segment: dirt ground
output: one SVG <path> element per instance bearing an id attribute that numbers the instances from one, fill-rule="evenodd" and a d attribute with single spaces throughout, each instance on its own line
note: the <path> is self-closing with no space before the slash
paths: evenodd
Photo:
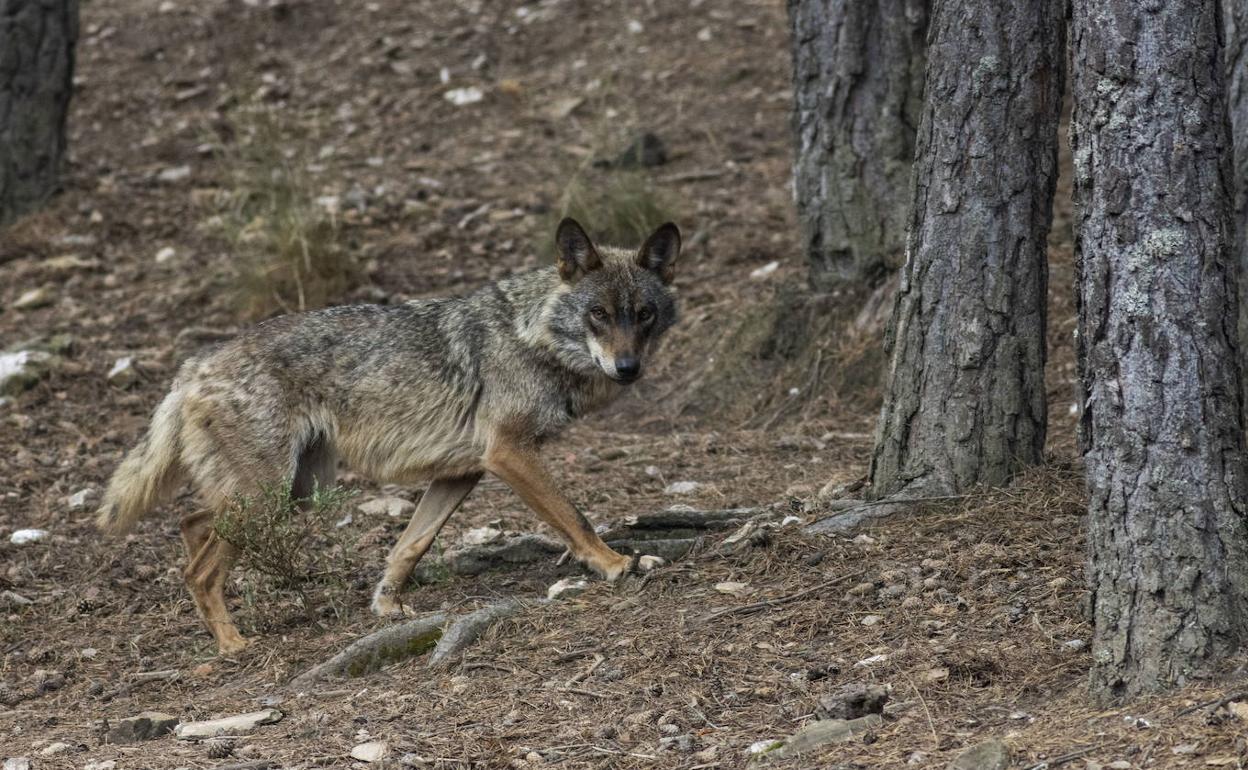
<path id="1" fill-rule="evenodd" d="M 343 530 L 352 545 L 347 585 L 307 605 L 239 574 L 231 600 L 252 646 L 236 658 L 217 658 L 183 588 L 176 517 L 194 509 L 188 494 L 116 542 L 99 537 L 68 496 L 99 489 L 166 389 L 188 327 L 230 332 L 241 324 L 230 296 L 235 257 L 213 226 L 213 198 L 233 183 L 214 147 L 230 141 L 230 116 L 240 103 L 263 103 L 279 114 L 291 146 L 312 150 L 315 192 L 348 201 L 341 233 L 364 270 L 348 300 L 392 301 L 462 291 L 538 262 L 567 179 L 632 132 L 650 129 L 668 144 L 669 162 L 647 172 L 668 198 L 688 241 L 678 280 L 686 319 L 666 344 L 665 362 L 616 407 L 577 426 L 548 453 L 562 487 L 598 524 L 680 503 L 708 509 L 761 504 L 810 522 L 822 514 L 808 503 L 827 482 L 851 483 L 865 472 L 876 405 L 872 388 L 841 392 L 802 373 L 758 382 L 742 417 L 699 410 L 699 390 L 735 320 L 802 275 L 791 203 L 787 34 L 782 1 L 375 0 L 371 2 L 94 0 L 84 3 L 67 188 L 48 208 L 0 236 L 0 349 L 62 333 L 74 338 L 63 365 L 0 409 L 0 586 L 33 602 L 0 607 L 0 757 L 30 757 L 34 768 L 315 767 L 364 767 L 348 754 L 360 742 L 386 741 L 389 767 L 746 767 L 752 743 L 788 736 L 812 718 L 821 697 L 848 683 L 876 683 L 892 689 L 883 723 L 862 736 L 786 763 L 796 767 L 944 767 L 965 749 L 994 737 L 1006 740 L 1014 767 L 1242 767 L 1246 724 L 1225 707 L 1184 709 L 1234 691 L 1240 671 L 1125 708 L 1097 709 L 1088 703 L 1082 500 L 1074 452 L 1070 205 L 1064 188 L 1051 247 L 1050 463 L 1006 490 L 928 506 L 846 537 L 815 537 L 790 524 L 754 546 L 725 552 L 712 542 L 655 574 L 531 609 L 492 630 L 450 670 L 431 672 L 420 657 L 368 676 L 298 691 L 288 680 L 384 622 L 368 614 L 368 591 L 402 521 L 359 514 Z M 285 717 L 235 741 L 104 744 L 104 724 L 153 709 L 196 720 L 273 706 Z M 549 562 L 412 587 L 406 598 L 416 611 L 466 610 L 500 596 L 538 597 L 552 581 L 581 569 Z M 542 529 L 500 482 L 486 481 L 442 534 L 444 544 L 489 521 L 514 532 Z M 111 386 L 105 375 L 121 356 L 135 356 L 143 376 L 128 389 Z M 49 540 L 18 547 L 8 534 L 26 526 L 49 530 Z M 443 93 L 475 85 L 483 100 L 457 107 Z M 15 299 L 43 286 L 49 305 L 17 310 Z M 664 491 L 674 480 L 700 483 L 691 495 Z M 364 501 L 380 490 L 348 477 Z M 797 387 L 804 406 L 787 410 L 788 389 Z M 780 268 L 758 280 L 750 273 L 775 260 Z M 419 489 L 386 490 L 414 499 Z"/>

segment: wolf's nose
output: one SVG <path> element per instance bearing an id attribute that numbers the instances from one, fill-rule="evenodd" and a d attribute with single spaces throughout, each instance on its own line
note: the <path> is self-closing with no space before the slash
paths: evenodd
<path id="1" fill-rule="evenodd" d="M 640 362 L 636 357 L 628 356 L 615 359 L 615 367 L 618 374 L 622 379 L 630 380 L 636 378 L 640 372 Z"/>

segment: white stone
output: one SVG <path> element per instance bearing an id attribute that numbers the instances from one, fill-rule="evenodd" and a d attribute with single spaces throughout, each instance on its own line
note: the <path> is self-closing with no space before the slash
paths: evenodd
<path id="1" fill-rule="evenodd" d="M 456 106 L 464 106 L 474 104 L 483 101 L 484 95 L 480 88 L 473 86 L 452 89 L 444 93 L 444 98 Z"/>
<path id="2" fill-rule="evenodd" d="M 276 709 L 270 708 L 255 712 L 212 720 L 183 723 L 174 728 L 174 735 L 181 740 L 205 739 L 226 735 L 236 735 L 248 733 L 260 726 L 278 722 L 284 717 L 283 713 Z"/>
<path id="3" fill-rule="evenodd" d="M 370 500 L 360 504 L 356 509 L 367 515 L 387 515 L 391 517 L 403 517 L 408 516 L 415 511 L 416 505 L 403 498 L 395 496 L 388 496 Z"/>
<path id="4" fill-rule="evenodd" d="M 14 301 L 13 306 L 16 309 L 23 310 L 39 308 L 51 304 L 53 300 L 52 294 L 46 289 L 42 287 L 38 287 L 24 292 Z"/>
<path id="5" fill-rule="evenodd" d="M 353 758 L 361 761 L 370 763 L 378 761 L 386 757 L 389 751 L 387 743 L 382 741 L 374 741 L 357 745 L 351 750 L 350 755 Z"/>
<path id="6" fill-rule="evenodd" d="M 664 491 L 668 494 L 673 494 L 677 495 L 684 494 L 689 494 L 697 491 L 702 486 L 699 482 L 693 481 L 676 481 L 668 485 Z"/>
<path id="7" fill-rule="evenodd" d="M 72 748 L 69 744 L 61 742 L 54 742 L 44 747 L 39 753 L 43 756 L 52 756 L 67 752 Z"/>
<path id="8" fill-rule="evenodd" d="M 579 578 L 564 578 L 553 584 L 548 588 L 547 597 L 550 600 L 555 600 L 563 598 L 569 598 L 580 594 L 586 591 L 589 585 L 587 580 Z"/>
<path id="9" fill-rule="evenodd" d="M 188 178 L 191 174 L 191 168 L 188 164 L 183 166 L 171 167 L 164 169 L 159 173 L 158 177 L 162 182 L 171 183 L 180 181 Z"/>
<path id="10" fill-rule="evenodd" d="M 5 760 L 3 766 L 3 770 L 30 770 L 31 766 L 29 758 L 25 757 L 13 757 Z"/>
<path id="11" fill-rule="evenodd" d="M 94 500 L 96 493 L 94 489 L 88 487 L 78 491 L 66 498 L 66 504 L 69 510 L 80 510 L 89 506 Z"/>
<path id="12" fill-rule="evenodd" d="M 89 762 L 84 766 L 83 770 L 113 770 L 116 766 L 116 760 L 99 760 Z"/>
<path id="13" fill-rule="evenodd" d="M 494 542 L 502 538 L 504 534 L 499 528 L 488 527 L 475 527 L 470 529 L 465 532 L 461 539 L 464 544 L 470 546 L 482 545 Z"/>
<path id="14" fill-rule="evenodd" d="M 162 264 L 171 260 L 176 256 L 176 250 L 172 247 L 167 246 L 158 251 L 155 256 L 155 263 Z"/>
<path id="15" fill-rule="evenodd" d="M 125 356 L 116 360 L 113 366 L 107 374 L 106 377 L 109 383 L 115 386 L 125 388 L 135 383 L 138 379 L 138 372 L 135 366 L 133 357 L 129 356 Z"/>
<path id="16" fill-rule="evenodd" d="M 884 620 L 883 616 L 877 615 L 868 615 L 861 620 L 861 624 L 865 626 L 876 626 Z"/>
<path id="17" fill-rule="evenodd" d="M 748 587 L 748 583 L 732 581 L 725 581 L 714 584 L 714 589 L 718 592 L 731 595 L 738 596 L 744 593 Z"/>
<path id="18" fill-rule="evenodd" d="M 780 266 L 779 261 L 772 261 L 750 272 L 750 278 L 756 280 L 764 279 L 773 273 L 777 271 Z"/>
<path id="19" fill-rule="evenodd" d="M 12 533 L 10 537 L 10 542 L 15 545 L 23 545 L 40 542 L 49 536 L 49 531 L 41 529 L 20 529 Z"/>

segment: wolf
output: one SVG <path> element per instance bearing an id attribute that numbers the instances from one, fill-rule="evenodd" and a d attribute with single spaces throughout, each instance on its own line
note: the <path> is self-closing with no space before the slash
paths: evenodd
<path id="1" fill-rule="evenodd" d="M 223 654 L 238 652 L 248 644 L 231 620 L 222 590 L 235 553 L 214 529 L 215 517 L 275 484 L 289 485 L 292 500 L 306 500 L 316 488 L 333 485 L 338 462 L 379 483 L 429 483 L 408 525 L 390 552 L 370 606 L 380 616 L 403 614 L 399 592 L 441 528 L 487 471 L 501 479 L 563 539 L 572 555 L 608 581 L 663 564 L 657 556 L 625 556 L 610 549 L 558 487 L 538 457 L 541 447 L 577 418 L 609 403 L 642 376 L 663 336 L 678 319 L 677 298 L 673 283 L 682 240 L 675 224 L 660 225 L 636 251 L 595 245 L 578 222 L 565 218 L 557 227 L 554 264 L 501 280 L 462 297 L 415 300 L 396 305 L 350 305 L 272 318 L 184 362 L 146 432 L 113 473 L 95 523 L 107 533 L 121 534 L 190 481 L 202 506 L 181 520 L 181 535 L 189 559 L 183 576 L 198 612 Z"/>

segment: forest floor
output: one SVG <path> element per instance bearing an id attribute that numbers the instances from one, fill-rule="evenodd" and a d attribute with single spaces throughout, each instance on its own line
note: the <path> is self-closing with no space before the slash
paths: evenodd
<path id="1" fill-rule="evenodd" d="M 94 0 L 83 5 L 66 190 L 49 207 L 0 235 L 0 350 L 68 334 L 73 342 L 46 378 L 0 405 L 0 757 L 29 757 L 33 768 L 365 767 L 348 755 L 358 743 L 385 741 L 389 755 L 371 766 L 729 768 L 751 765 L 750 745 L 785 737 L 813 719 L 822 696 L 860 682 L 889 688 L 883 721 L 864 734 L 776 767 L 943 767 L 968 748 L 997 737 L 1009 747 L 1012 767 L 1241 767 L 1248 759 L 1240 704 L 1184 710 L 1235 691 L 1239 672 L 1120 709 L 1090 705 L 1081 487 L 1074 454 L 1070 205 L 1063 187 L 1051 249 L 1050 462 L 1005 490 L 922 506 L 838 538 L 809 534 L 792 522 L 737 550 L 717 547 L 718 536 L 658 572 L 529 609 L 492 629 L 448 670 L 431 671 L 419 657 L 361 678 L 298 689 L 289 680 L 385 622 L 368 614 L 369 589 L 403 520 L 355 511 L 355 503 L 386 493 L 414 499 L 420 489 L 378 489 L 360 478 L 333 557 L 345 578 L 301 595 L 239 570 L 229 591 L 250 648 L 233 658 L 218 658 L 182 586 L 177 517 L 194 509 L 189 493 L 116 541 L 98 536 L 75 492 L 90 500 L 141 432 L 189 344 L 186 328 L 227 334 L 240 328 L 240 266 L 221 201 L 247 196 L 234 144 L 283 155 L 324 208 L 336 210 L 339 238 L 361 269 L 341 301 L 387 301 L 458 292 L 541 261 L 567 188 L 609 189 L 618 173 L 592 166 L 643 129 L 664 139 L 669 160 L 644 172 L 687 235 L 678 283 L 686 317 L 665 346 L 665 361 L 615 407 L 578 425 L 548 453 L 561 485 L 597 524 L 684 503 L 704 510 L 756 505 L 809 522 L 825 514 L 817 491 L 864 475 L 877 405 L 876 370 L 852 371 L 880 340 L 847 332 L 827 341 L 814 367 L 749 378 L 758 362 L 721 355 L 744 319 L 803 277 L 791 203 L 787 29 L 781 0 L 662 2 L 311 0 Z M 412 586 L 404 598 L 416 612 L 469 609 L 499 597 L 533 598 L 580 568 L 553 560 Z M 272 707 L 285 717 L 233 741 L 104 743 L 105 725 L 153 709 L 191 721 Z M 445 545 L 486 524 L 511 532 L 543 529 L 503 485 L 485 481 L 441 535 Z M 276 115 L 276 138 L 260 139 L 240 118 L 250 104 Z M 120 357 L 134 358 L 139 377 L 122 388 L 107 375 Z M 35 527 L 50 533 L 39 543 L 10 544 L 12 531 Z M 457 106 L 446 92 L 477 87 L 481 100 Z M 727 365 L 743 371 L 723 384 L 712 375 Z M 698 482 L 689 494 L 668 493 L 675 481 Z"/>

